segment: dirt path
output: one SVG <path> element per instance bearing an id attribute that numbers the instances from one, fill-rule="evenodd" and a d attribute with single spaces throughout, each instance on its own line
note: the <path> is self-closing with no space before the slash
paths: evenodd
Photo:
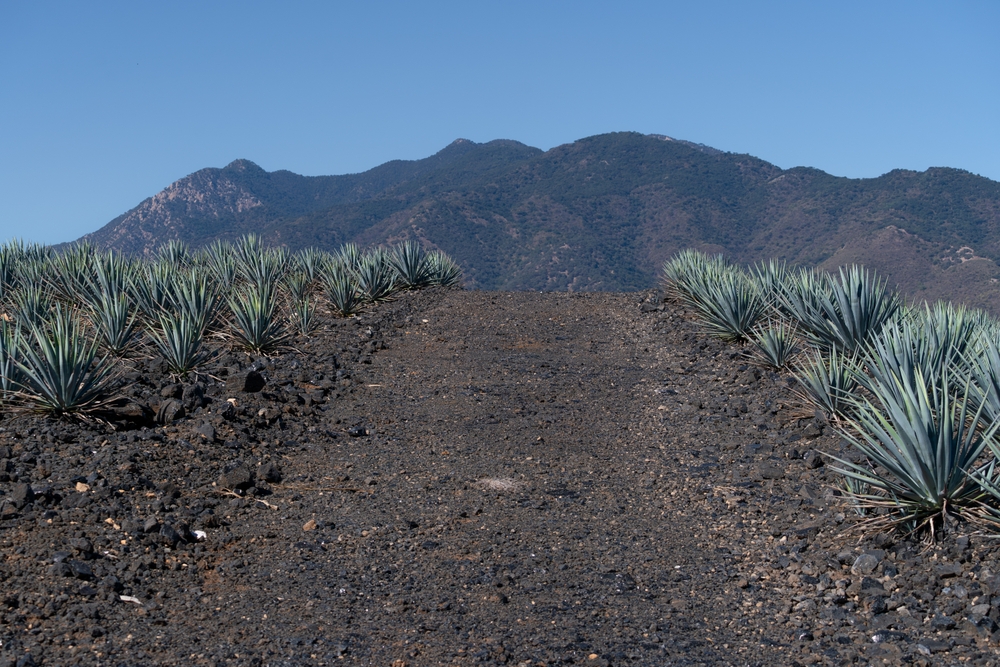
<path id="1" fill-rule="evenodd" d="M 354 527 L 418 524 L 402 539 L 390 532 L 379 549 L 368 547 L 369 567 L 411 585 L 370 606 L 366 601 L 387 595 L 376 574 L 363 588 L 366 602 L 343 612 L 356 617 L 367 615 L 383 634 L 371 645 L 373 664 L 419 651 L 414 664 L 435 664 L 472 656 L 539 661 L 637 660 L 642 663 L 670 658 L 714 664 L 762 659 L 761 648 L 753 637 L 741 638 L 718 619 L 734 612 L 729 552 L 704 543 L 702 534 L 713 519 L 691 503 L 689 483 L 675 479 L 677 454 L 664 437 L 664 427 L 649 418 L 657 364 L 652 330 L 640 324 L 635 295 L 481 294 L 456 292 L 400 330 L 370 367 L 368 396 L 349 407 L 356 415 L 371 415 L 376 439 L 349 455 L 359 476 L 379 476 L 374 497 L 358 497 L 346 511 Z M 417 648 L 397 653 L 400 642 Z M 392 442 L 392 454 L 375 442 Z"/>

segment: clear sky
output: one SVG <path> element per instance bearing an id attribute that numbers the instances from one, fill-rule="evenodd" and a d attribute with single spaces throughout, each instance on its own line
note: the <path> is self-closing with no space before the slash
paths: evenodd
<path id="1" fill-rule="evenodd" d="M 593 134 L 623 130 L 658 133 L 760 157 L 782 167 L 813 166 L 843 177 L 873 177 L 895 168 L 959 167 L 1000 181 L 1000 2 L 557 2 L 249 2 L 1 2 L 0 7 L 0 241 L 15 237 L 46 243 L 72 240 L 103 225 L 179 178 L 203 168 L 246 157 L 268 170 L 285 169 L 308 175 L 359 172 L 391 159 L 428 157 L 459 136 L 479 142 L 506 137 L 545 149 Z"/>

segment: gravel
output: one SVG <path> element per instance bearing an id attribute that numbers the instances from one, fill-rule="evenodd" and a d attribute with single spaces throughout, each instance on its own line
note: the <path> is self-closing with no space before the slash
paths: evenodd
<path id="1" fill-rule="evenodd" d="M 351 320 L 325 319 L 319 332 L 272 359 L 223 351 L 199 378 L 171 379 L 158 358 L 134 360 L 122 378 L 122 400 L 100 420 L 78 423 L 5 414 L 0 428 L 0 665 L 529 665 L 996 664 L 1000 609 L 1000 554 L 994 538 L 964 529 L 933 545 L 861 532 L 821 454 L 852 455 L 830 427 L 798 403 L 787 377 L 758 368 L 737 349 L 703 336 L 687 311 L 652 294 L 517 294 L 434 290 L 408 294 Z"/>

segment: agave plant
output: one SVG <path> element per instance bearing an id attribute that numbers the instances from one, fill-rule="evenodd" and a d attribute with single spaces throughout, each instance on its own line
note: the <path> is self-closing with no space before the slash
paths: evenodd
<path id="1" fill-rule="evenodd" d="M 427 254 L 427 259 L 431 272 L 430 284 L 442 287 L 459 287 L 462 283 L 462 271 L 459 265 L 446 254 L 439 251 L 433 251 Z"/>
<path id="2" fill-rule="evenodd" d="M 981 325 L 981 315 L 963 307 L 947 303 L 938 302 L 932 307 L 926 305 L 920 316 L 912 319 L 920 331 L 917 338 L 922 344 L 922 356 L 927 364 L 936 369 L 959 366 L 964 367 L 970 351 L 979 342 L 982 330 Z"/>
<path id="3" fill-rule="evenodd" d="M 767 325 L 754 330 L 750 340 L 753 345 L 754 355 L 768 367 L 778 370 L 784 369 L 797 351 L 795 325 L 787 323 L 783 320 L 774 320 L 767 323 Z"/>
<path id="4" fill-rule="evenodd" d="M 134 275 L 130 282 L 129 290 L 147 320 L 151 323 L 157 322 L 159 316 L 168 306 L 171 284 L 175 278 L 175 269 L 170 265 L 164 262 L 157 262 L 148 265 Z"/>
<path id="5" fill-rule="evenodd" d="M 1000 420 L 1000 347 L 995 338 L 984 337 L 980 349 L 975 355 L 970 354 L 969 369 L 975 379 L 976 401 L 982 408 L 989 419 L 994 420 Z"/>
<path id="6" fill-rule="evenodd" d="M 799 386 L 799 395 L 808 403 L 819 409 L 832 421 L 836 420 L 844 416 L 848 407 L 847 400 L 858 387 L 854 358 L 846 356 L 834 346 L 825 355 L 815 350 L 805 362 L 797 366 L 794 376 Z"/>
<path id="7" fill-rule="evenodd" d="M 683 298 L 698 310 L 701 323 L 711 335 L 733 342 L 742 342 L 748 339 L 752 331 L 767 314 L 767 305 L 761 295 L 758 286 L 736 267 L 727 267 L 718 274 L 698 277 L 694 276 L 687 282 Z"/>
<path id="8" fill-rule="evenodd" d="M 283 278 L 288 268 L 289 263 L 287 251 L 283 248 L 271 248 L 262 250 L 255 254 L 249 254 L 240 258 L 237 264 L 237 273 L 246 283 L 259 290 L 273 290 Z"/>
<path id="9" fill-rule="evenodd" d="M 346 243 L 334 254 L 333 261 L 338 262 L 350 270 L 357 270 L 360 265 L 363 254 L 358 246 L 353 243 Z"/>
<path id="10" fill-rule="evenodd" d="M 42 283 L 35 283 L 22 286 L 13 294 L 13 313 L 18 322 L 26 326 L 40 323 L 48 318 L 53 301 L 48 289 Z"/>
<path id="11" fill-rule="evenodd" d="M 111 355 L 115 357 L 124 357 L 135 341 L 138 330 L 135 310 L 126 292 L 120 291 L 116 293 L 108 292 L 102 292 L 90 310 L 90 318 L 96 330 L 98 340 L 103 348 Z"/>
<path id="12" fill-rule="evenodd" d="M 79 315 L 57 304 L 50 318 L 46 322 L 28 324 L 28 336 L 22 341 L 20 359 L 14 362 L 20 374 L 18 395 L 30 411 L 58 416 L 62 415 L 84 413 L 99 408 L 106 398 L 113 376 L 113 368 L 106 357 L 96 361 L 97 345 L 86 340 Z"/>
<path id="13" fill-rule="evenodd" d="M 364 303 L 357 286 L 348 270 L 342 264 L 335 262 L 327 268 L 322 277 L 326 297 L 333 311 L 344 317 L 352 315 L 359 311 Z"/>
<path id="14" fill-rule="evenodd" d="M 228 301 L 233 316 L 232 327 L 232 334 L 240 346 L 252 352 L 266 354 L 278 349 L 289 337 L 288 331 L 278 314 L 277 300 L 273 291 L 266 287 L 251 286 L 237 291 Z"/>
<path id="15" fill-rule="evenodd" d="M 772 259 L 767 262 L 761 262 L 752 268 L 750 274 L 751 279 L 755 282 L 764 301 L 771 307 L 775 307 L 784 284 L 788 281 L 789 271 L 785 262 Z"/>
<path id="16" fill-rule="evenodd" d="M 389 300 L 396 289 L 396 277 L 387 253 L 380 248 L 363 255 L 354 273 L 354 277 L 363 299 L 368 302 L 375 303 Z"/>
<path id="17" fill-rule="evenodd" d="M 287 274 L 284 279 L 284 284 L 290 299 L 295 303 L 299 303 L 308 297 L 312 286 L 312 282 L 307 273 L 303 271 L 295 271 Z"/>
<path id="18" fill-rule="evenodd" d="M 94 268 L 97 252 L 95 247 L 87 243 L 80 243 L 71 247 L 61 254 L 54 257 L 51 261 L 48 273 L 48 281 L 56 295 L 60 300 L 68 304 L 74 304 L 82 300 L 88 303 L 92 303 L 97 293 L 94 287 Z"/>
<path id="19" fill-rule="evenodd" d="M 184 376 L 195 370 L 209 358 L 209 353 L 202 348 L 204 330 L 200 321 L 187 312 L 172 312 L 165 310 L 157 315 L 157 327 L 151 327 L 149 331 L 151 340 L 165 361 L 171 373 L 180 376 Z"/>
<path id="20" fill-rule="evenodd" d="M 51 282 L 49 278 L 49 264 L 51 260 L 47 257 L 40 257 L 33 255 L 27 255 L 16 264 L 14 282 L 13 286 L 15 291 L 28 288 L 48 290 Z"/>
<path id="21" fill-rule="evenodd" d="M 846 397 L 852 408 L 840 431 L 871 463 L 858 463 L 833 457 L 840 465 L 839 472 L 870 487 L 870 492 L 856 497 L 859 503 L 888 512 L 887 520 L 896 525 L 908 524 L 913 530 L 928 527 L 932 533 L 947 522 L 948 514 L 971 519 L 984 519 L 984 502 L 989 496 L 980 480 L 997 484 L 991 464 L 979 465 L 978 461 L 1000 427 L 1000 422 L 989 420 L 981 408 L 973 412 L 969 408 L 972 377 L 964 378 L 965 394 L 954 397 L 946 388 L 953 385 L 948 378 L 928 378 L 918 366 L 910 377 L 894 377 L 894 386 L 887 386 L 880 380 L 873 381 L 869 387 L 872 397 Z"/>
<path id="22" fill-rule="evenodd" d="M 304 336 L 308 336 L 315 331 L 317 324 L 315 317 L 316 308 L 314 302 L 309 296 L 305 296 L 302 300 L 291 303 L 291 309 L 292 315 L 291 319 L 292 323 L 298 332 Z"/>
<path id="23" fill-rule="evenodd" d="M 112 251 L 94 257 L 93 276 L 93 287 L 91 291 L 100 294 L 118 294 L 128 292 L 136 272 L 136 267 L 134 263 L 120 254 Z"/>
<path id="24" fill-rule="evenodd" d="M 200 252 L 198 264 L 206 268 L 214 279 L 219 287 L 221 293 L 228 293 L 234 283 L 237 273 L 237 260 L 233 245 L 217 240 Z"/>
<path id="25" fill-rule="evenodd" d="M 859 349 L 872 339 L 897 313 L 901 304 L 899 296 L 887 290 L 885 283 L 856 264 L 847 270 L 840 269 L 839 280 L 831 279 L 824 284 L 810 285 L 814 280 L 812 272 L 803 272 L 779 293 L 780 308 L 796 320 L 814 345 L 826 350 L 834 346 L 850 351 Z"/>
<path id="26" fill-rule="evenodd" d="M 186 243 L 179 240 L 171 240 L 158 248 L 157 255 L 160 260 L 170 265 L 177 267 L 183 267 L 188 265 L 192 259 L 191 253 Z"/>
<path id="27" fill-rule="evenodd" d="M 239 263 L 252 263 L 253 258 L 259 256 L 264 250 L 263 242 L 260 236 L 252 233 L 239 238 L 232 246 L 232 251 Z"/>
<path id="28" fill-rule="evenodd" d="M 693 295 L 691 287 L 692 282 L 702 283 L 709 282 L 724 272 L 728 268 L 722 255 L 710 256 L 699 251 L 688 249 L 680 252 L 664 263 L 663 271 L 668 290 L 673 296 L 682 300 L 690 299 Z"/>
<path id="29" fill-rule="evenodd" d="M 219 298 L 218 292 L 204 273 L 196 270 L 189 270 L 173 275 L 165 287 L 165 302 L 164 307 L 170 312 L 186 315 L 203 333 L 213 322 Z"/>
<path id="30" fill-rule="evenodd" d="M 388 260 L 396 274 L 396 281 L 403 289 L 419 289 L 430 285 L 433 279 L 432 268 L 427 254 L 419 244 L 411 241 L 406 241 L 393 247 L 388 256 Z"/>
<path id="31" fill-rule="evenodd" d="M 21 385 L 20 373 L 17 364 L 20 355 L 21 339 L 20 326 L 12 323 L 5 319 L 0 319 L 0 400 L 6 401 Z"/>
<path id="32" fill-rule="evenodd" d="M 966 354 L 973 339 L 974 329 L 965 331 L 960 320 L 957 326 L 948 328 L 948 321 L 926 319 L 918 316 L 888 323 L 860 352 L 860 368 L 856 375 L 860 383 L 870 391 L 876 382 L 890 389 L 898 385 L 897 378 L 912 378 L 919 368 L 925 378 L 938 379 L 948 378 L 953 381 L 970 373 L 969 361 Z M 953 395 L 963 390 L 961 386 L 940 387 Z"/>
<path id="33" fill-rule="evenodd" d="M 294 255 L 294 263 L 298 272 L 305 274 L 310 284 L 318 280 L 325 264 L 329 261 L 330 254 L 315 248 L 310 247 L 302 250 Z"/>

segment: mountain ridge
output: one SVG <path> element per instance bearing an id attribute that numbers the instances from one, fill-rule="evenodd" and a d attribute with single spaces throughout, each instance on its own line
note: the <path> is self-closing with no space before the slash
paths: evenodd
<path id="1" fill-rule="evenodd" d="M 782 169 L 759 158 L 660 135 L 621 132 L 588 137 L 543 151 L 509 139 L 478 143 L 461 138 L 422 160 L 393 160 L 361 173 L 335 176 L 302 176 L 286 170 L 267 172 L 249 160 L 235 160 L 225 167 L 200 170 L 178 181 L 82 240 L 128 252 L 145 253 L 173 238 L 196 246 L 257 231 L 268 241 L 296 249 L 310 245 L 331 249 L 349 241 L 367 244 L 413 239 L 448 252 L 464 265 L 469 286 L 488 289 L 625 290 L 652 286 L 663 260 L 684 247 L 725 253 L 740 264 L 775 257 L 797 264 L 830 268 L 862 257 L 913 298 L 950 297 L 993 309 L 1000 300 L 1000 184 L 960 169 L 936 167 L 920 172 L 898 169 L 868 180 L 838 177 L 808 166 Z M 876 245 L 906 261 L 871 251 Z"/>

